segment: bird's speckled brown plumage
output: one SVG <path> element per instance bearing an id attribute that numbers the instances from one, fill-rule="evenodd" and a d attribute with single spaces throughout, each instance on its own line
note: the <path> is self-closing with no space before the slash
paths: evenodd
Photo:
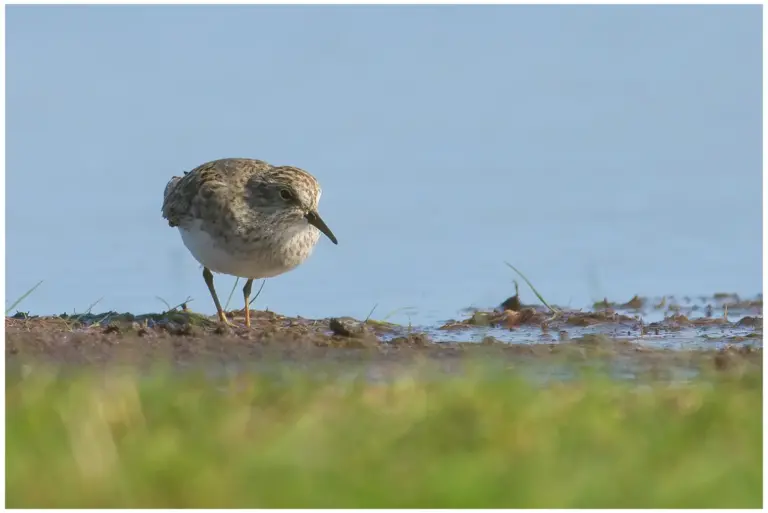
<path id="1" fill-rule="evenodd" d="M 179 226 L 193 218 L 208 220 L 214 216 L 239 217 L 248 209 L 247 198 L 256 192 L 258 184 L 273 184 L 298 189 L 313 191 L 306 197 L 307 207 L 316 209 L 321 190 L 315 178 L 308 173 L 296 167 L 286 166 L 276 167 L 260 160 L 237 158 L 229 158 L 209 162 L 198 167 L 180 177 L 174 177 L 166 184 L 162 212 L 171 227 Z"/>

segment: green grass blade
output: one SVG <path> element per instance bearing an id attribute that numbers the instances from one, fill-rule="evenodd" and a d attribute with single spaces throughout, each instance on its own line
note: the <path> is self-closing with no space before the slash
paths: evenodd
<path id="1" fill-rule="evenodd" d="M 375 310 L 377 308 L 378 304 L 375 304 L 363 322 L 364 325 L 366 323 L 370 320 L 371 316 Z"/>
<path id="2" fill-rule="evenodd" d="M 264 279 L 259 289 L 256 294 L 253 298 L 249 303 L 249 307 L 259 296 L 263 289 L 266 282 L 266 279 Z"/>
<path id="3" fill-rule="evenodd" d="M 156 295 L 155 298 L 164 303 L 167 309 L 166 311 L 170 311 L 171 310 L 171 306 L 170 305 L 166 300 L 161 297 Z"/>
<path id="4" fill-rule="evenodd" d="M 233 295 L 236 287 L 239 282 L 239 277 L 237 277 L 235 282 L 234 282 L 233 286 L 226 303 L 224 307 L 224 311 L 228 311 L 228 308 Z"/>
<path id="5" fill-rule="evenodd" d="M 84 317 L 90 315 L 94 307 L 103 300 L 103 297 L 102 297 L 93 302 L 86 310 L 86 311 L 82 313 L 74 318 L 74 321 L 78 321 Z"/>
<path id="6" fill-rule="evenodd" d="M 540 301 L 553 313 L 559 313 L 558 309 L 551 306 L 547 302 L 536 289 L 533 285 L 527 278 L 527 277 L 516 268 L 508 262 L 503 262 L 519 275 L 528 285 Z"/>
<path id="7" fill-rule="evenodd" d="M 6 315 L 22 302 L 26 298 L 43 283 L 43 279 L 35 285 L 15 301 L 10 307 L 6 309 Z"/>

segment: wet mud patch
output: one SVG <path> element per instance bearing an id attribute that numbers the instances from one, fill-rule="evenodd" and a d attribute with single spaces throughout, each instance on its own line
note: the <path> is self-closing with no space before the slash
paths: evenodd
<path id="1" fill-rule="evenodd" d="M 449 342 L 469 339 L 478 342 L 489 336 L 510 344 L 527 344 L 561 342 L 588 335 L 603 335 L 631 342 L 645 347 L 675 349 L 700 349 L 723 348 L 734 345 L 741 346 L 762 347 L 762 295 L 752 299 L 742 299 L 734 294 L 716 294 L 710 297 L 676 299 L 673 295 L 656 298 L 643 298 L 636 296 L 622 303 L 605 300 L 594 304 L 594 309 L 588 311 L 554 307 L 550 309 L 537 305 L 524 305 L 516 294 L 503 302 L 498 308 L 489 310 L 467 309 L 465 318 L 448 320 L 438 327 L 422 327 L 436 341 Z"/>

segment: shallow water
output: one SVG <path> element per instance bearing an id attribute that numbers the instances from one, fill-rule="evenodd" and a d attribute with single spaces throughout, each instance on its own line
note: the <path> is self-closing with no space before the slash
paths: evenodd
<path id="1" fill-rule="evenodd" d="M 756 337 L 754 329 L 742 327 L 722 327 L 718 326 L 698 327 L 687 327 L 657 335 L 651 334 L 643 334 L 631 325 L 623 325 L 612 324 L 606 326 L 568 327 L 564 329 L 570 340 L 591 334 L 604 334 L 622 340 L 627 340 L 642 346 L 669 349 L 716 349 L 731 345 L 745 345 L 762 346 L 762 336 Z M 526 326 L 513 329 L 494 327 L 478 327 L 454 331 L 446 331 L 429 327 L 413 327 L 425 331 L 435 341 L 453 342 L 466 341 L 480 342 L 486 337 L 490 336 L 502 342 L 515 344 L 554 343 L 559 342 L 559 333 L 545 332 L 537 327 Z"/>

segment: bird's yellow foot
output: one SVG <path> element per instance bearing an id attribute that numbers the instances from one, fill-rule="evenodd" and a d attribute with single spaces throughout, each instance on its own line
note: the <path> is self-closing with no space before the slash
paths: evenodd
<path id="1" fill-rule="evenodd" d="M 218 314 L 218 321 L 228 326 L 233 326 L 233 325 L 226 316 L 226 315 L 223 311 L 219 311 Z"/>

